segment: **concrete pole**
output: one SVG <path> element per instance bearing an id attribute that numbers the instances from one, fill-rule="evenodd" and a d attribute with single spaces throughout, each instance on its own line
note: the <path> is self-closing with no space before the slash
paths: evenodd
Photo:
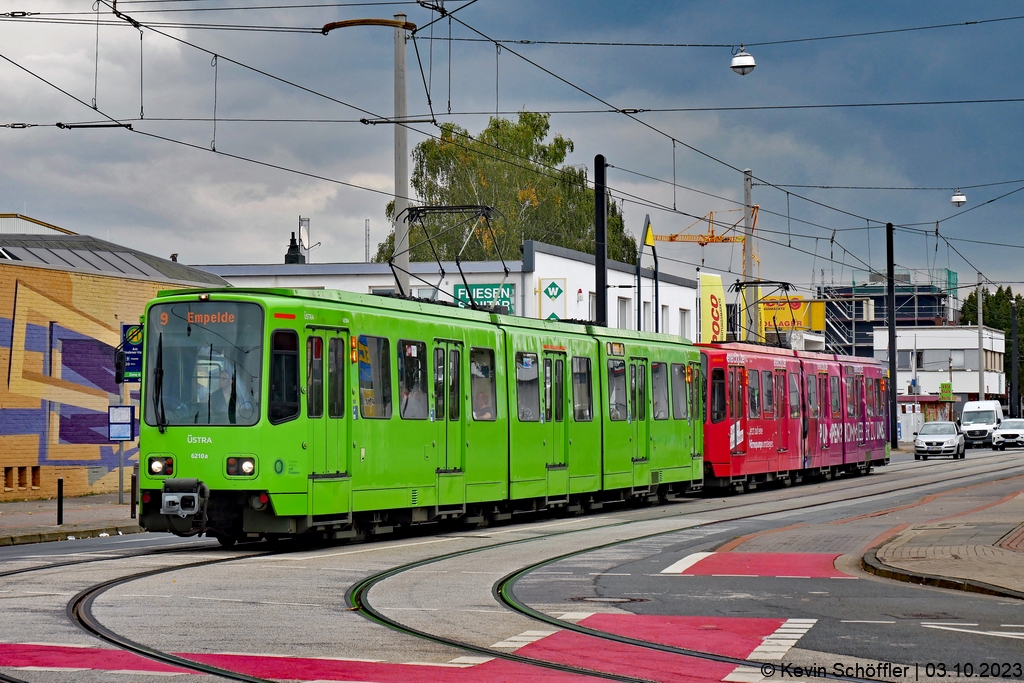
<path id="1" fill-rule="evenodd" d="M 889 415 L 890 449 L 898 449 L 897 421 L 898 423 L 897 404 L 897 344 L 896 323 L 894 247 L 894 227 L 892 223 L 886 223 L 887 276 L 886 313 L 888 325 L 888 346 L 889 368 L 888 393 Z"/>
<path id="2" fill-rule="evenodd" d="M 752 169 L 744 169 L 744 227 L 743 274 L 744 283 L 750 283 L 753 279 L 753 253 L 754 249 L 752 217 Z M 757 289 L 752 286 L 746 286 L 743 291 L 743 303 L 746 313 L 744 326 L 746 331 L 745 336 L 746 341 L 760 341 L 759 328 L 759 313 L 757 303 Z"/>
<path id="3" fill-rule="evenodd" d="M 607 228 L 606 159 L 602 154 L 595 155 L 594 168 L 595 228 L 595 278 L 596 310 L 595 321 L 598 326 L 607 327 L 609 322 L 608 317 L 608 297 L 607 274 Z"/>
<path id="4" fill-rule="evenodd" d="M 1010 416 L 1014 418 L 1020 418 L 1020 391 L 1018 379 L 1018 328 L 1017 305 L 1014 301 L 1011 306 L 1011 370 L 1010 393 Z"/>
<path id="5" fill-rule="evenodd" d="M 979 395 L 978 400 L 985 400 L 985 359 L 983 338 L 983 302 L 982 275 L 979 271 L 978 276 L 977 296 L 978 324 L 978 338 L 979 348 L 978 352 L 979 358 Z"/>
<path id="6" fill-rule="evenodd" d="M 406 59 L 406 32 L 404 28 L 394 28 L 394 129 L 395 213 L 394 228 L 396 253 L 394 260 L 398 278 L 398 283 L 403 294 L 407 296 L 411 295 L 410 284 L 409 224 L 403 212 L 408 208 L 409 183 L 408 176 L 408 130 L 404 122 L 407 118 Z M 403 13 L 394 14 L 394 20 L 405 23 L 407 18 Z"/>

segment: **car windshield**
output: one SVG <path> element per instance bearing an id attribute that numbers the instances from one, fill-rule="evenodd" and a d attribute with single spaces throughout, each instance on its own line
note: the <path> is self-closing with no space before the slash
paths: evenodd
<path id="1" fill-rule="evenodd" d="M 964 425 L 975 424 L 991 424 L 995 422 L 995 413 L 991 410 L 980 410 L 976 411 L 965 411 L 961 418 L 961 423 Z"/>
<path id="2" fill-rule="evenodd" d="M 1000 429 L 1003 430 L 1011 429 L 1014 430 L 1024 430 L 1024 420 L 1004 420 L 1001 424 Z"/>
<path id="3" fill-rule="evenodd" d="M 147 424 L 157 426 L 194 425 L 253 425 L 259 420 L 260 379 L 263 320 L 263 311 L 257 304 L 230 302 L 198 302 L 192 301 L 153 305 L 147 318 L 146 385 L 145 415 Z"/>
<path id="4" fill-rule="evenodd" d="M 921 435 L 954 435 L 956 432 L 954 425 L 949 423 L 928 423 L 922 427 L 919 433 Z"/>

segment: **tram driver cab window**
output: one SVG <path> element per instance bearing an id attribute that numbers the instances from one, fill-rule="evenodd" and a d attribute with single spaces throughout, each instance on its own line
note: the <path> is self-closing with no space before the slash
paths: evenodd
<path id="1" fill-rule="evenodd" d="M 470 352 L 470 367 L 473 419 L 480 421 L 493 421 L 497 418 L 496 401 L 494 350 L 485 348 L 472 348 Z"/>
<path id="2" fill-rule="evenodd" d="M 427 393 L 427 358 L 426 343 L 415 341 L 400 340 L 398 345 L 399 349 L 398 364 L 400 391 L 400 415 L 402 419 L 413 420 L 426 420 L 429 416 L 429 401 Z"/>
<path id="3" fill-rule="evenodd" d="M 516 356 L 516 374 L 518 414 L 520 422 L 536 422 L 540 420 L 540 391 L 538 354 L 518 352 Z"/>
<path id="4" fill-rule="evenodd" d="M 727 410 L 726 401 L 726 387 L 725 372 L 724 368 L 713 368 L 711 372 L 711 421 L 714 423 L 720 422 L 725 419 Z"/>

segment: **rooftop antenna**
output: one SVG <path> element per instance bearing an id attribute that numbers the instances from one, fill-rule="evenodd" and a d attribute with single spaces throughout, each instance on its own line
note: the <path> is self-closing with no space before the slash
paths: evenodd
<path id="1" fill-rule="evenodd" d="M 298 219 L 299 223 L 299 244 L 300 250 L 304 257 L 306 263 L 311 263 L 310 251 L 315 248 L 321 246 L 321 243 L 311 244 L 310 237 L 310 218 L 304 217 L 300 215 Z"/>
<path id="2" fill-rule="evenodd" d="M 368 263 L 370 262 L 370 220 L 368 217 L 365 221 L 365 262 Z"/>

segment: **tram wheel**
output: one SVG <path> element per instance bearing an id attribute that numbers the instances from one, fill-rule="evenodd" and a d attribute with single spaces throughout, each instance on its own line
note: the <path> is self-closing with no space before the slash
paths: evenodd
<path id="1" fill-rule="evenodd" d="M 233 536 L 221 536 L 216 536 L 217 540 L 221 547 L 226 548 L 231 548 L 237 543 L 237 538 Z"/>

